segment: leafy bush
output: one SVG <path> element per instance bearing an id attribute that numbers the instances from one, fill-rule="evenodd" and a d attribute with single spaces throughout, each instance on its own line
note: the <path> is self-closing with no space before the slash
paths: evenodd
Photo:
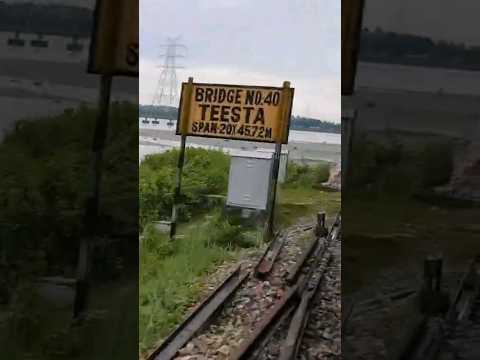
<path id="1" fill-rule="evenodd" d="M 394 137 L 387 145 L 370 140 L 362 140 L 355 143 L 352 161 L 351 183 L 354 187 L 363 188 L 367 186 L 372 190 L 404 196 L 420 192 L 438 185 L 442 185 L 449 181 L 453 168 L 453 151 L 452 144 L 448 141 L 432 141 L 408 150 Z"/>
<path id="2" fill-rule="evenodd" d="M 324 164 L 320 164 L 313 167 L 313 185 L 318 186 L 319 186 L 329 180 L 330 171 L 329 166 Z"/>
<path id="3" fill-rule="evenodd" d="M 298 164 L 294 162 L 289 162 L 288 165 L 287 176 L 286 183 L 289 184 L 293 184 L 298 183 L 299 179 L 308 172 L 308 165 L 300 164 Z"/>
<path id="4" fill-rule="evenodd" d="M 143 232 L 143 238 L 141 244 L 142 250 L 155 255 L 156 258 L 161 259 L 173 254 L 174 250 L 174 244 L 169 238 L 168 234 L 164 234 L 157 230 L 153 224 L 148 224 L 145 228 Z"/>
<path id="5" fill-rule="evenodd" d="M 21 224 L 30 231 L 29 236 L 41 238 L 52 237 L 58 248 L 65 247 L 70 249 L 82 231 L 86 200 L 91 190 L 93 156 L 91 150 L 97 110 L 86 106 L 81 106 L 75 109 L 67 109 L 61 115 L 31 120 L 19 120 L 0 145 L 0 161 L 5 165 L 0 168 L 0 188 L 6 190 L 0 192 L 0 223 Z M 130 215 L 136 212 L 135 203 L 136 193 L 138 153 L 130 150 L 137 148 L 138 138 L 138 106 L 126 103 L 112 103 L 111 108 L 109 133 L 104 157 L 100 214 L 103 222 L 100 226 L 106 231 L 127 227 L 136 227 L 138 220 Z"/>
<path id="6" fill-rule="evenodd" d="M 289 162 L 288 167 L 286 185 L 292 187 L 301 187 L 308 188 L 317 187 L 328 180 L 330 172 L 329 164 L 326 162 L 322 162 L 313 166 L 311 166 L 304 164 L 298 164 L 293 162 Z"/>
<path id="7" fill-rule="evenodd" d="M 244 237 L 244 231 L 241 225 L 236 225 L 232 224 L 219 212 L 215 212 L 213 216 L 210 217 L 204 225 L 202 232 L 206 236 L 205 241 L 210 246 L 219 246 L 231 250 L 238 247 L 243 248 L 250 247 L 254 245 L 251 238 Z"/>
<path id="8" fill-rule="evenodd" d="M 420 155 L 423 159 L 423 163 L 421 167 L 424 169 L 422 185 L 425 187 L 431 187 L 446 184 L 449 180 L 453 170 L 453 148 L 451 143 L 440 143 L 438 144 L 427 144 Z"/>
<path id="9" fill-rule="evenodd" d="M 204 203 L 202 196 L 213 194 L 225 194 L 228 186 L 229 158 L 224 152 L 201 149 L 187 148 L 182 178 L 182 203 L 186 205 L 181 210 L 181 218 L 186 219 L 203 208 Z M 140 166 L 139 196 L 140 200 L 140 224 L 142 228 L 151 221 L 169 217 L 173 200 L 177 162 L 179 152 L 176 148 L 161 154 L 148 155 Z"/>
<path id="10" fill-rule="evenodd" d="M 378 181 L 378 174 L 390 167 L 395 168 L 402 160 L 402 158 L 405 154 L 402 145 L 392 140 L 391 145 L 387 146 L 381 143 L 367 140 L 362 140 L 354 143 L 353 147 L 354 151 L 352 155 L 351 177 L 354 177 L 350 180 L 358 186 L 363 186 Z"/>

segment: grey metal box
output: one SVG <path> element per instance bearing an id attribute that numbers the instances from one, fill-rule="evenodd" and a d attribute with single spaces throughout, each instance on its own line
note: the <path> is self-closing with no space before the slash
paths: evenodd
<path id="1" fill-rule="evenodd" d="M 240 155 L 233 155 L 231 158 L 228 193 L 227 200 L 227 205 L 237 207 L 262 210 L 266 210 L 267 208 L 272 163 L 270 154 L 260 153 L 255 152 L 254 154 L 242 156 Z"/>

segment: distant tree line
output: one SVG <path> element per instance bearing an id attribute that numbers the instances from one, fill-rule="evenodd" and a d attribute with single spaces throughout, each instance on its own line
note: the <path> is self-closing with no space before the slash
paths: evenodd
<path id="1" fill-rule="evenodd" d="M 442 40 L 438 41 L 433 41 L 430 37 L 397 33 L 389 31 L 385 31 L 378 27 L 374 31 L 364 28 L 361 34 L 361 47 L 359 55 L 359 60 L 367 62 L 390 63 L 399 64 L 462 69 L 469 70 L 480 70 L 480 46 L 468 46 L 463 43 L 455 43 Z"/>
<path id="2" fill-rule="evenodd" d="M 295 130 L 314 131 L 332 133 L 341 133 L 341 128 L 340 124 L 316 119 L 299 116 L 292 116 L 290 125 L 290 129 Z M 157 118 L 171 120 L 177 120 L 178 110 L 176 107 L 166 106 L 140 105 L 139 110 L 139 116 L 149 118 Z"/>
<path id="3" fill-rule="evenodd" d="M 292 116 L 291 120 L 290 129 L 295 130 L 313 131 L 329 133 L 341 133 L 341 128 L 340 124 L 316 119 L 303 117 L 299 116 Z"/>
<path id="4" fill-rule="evenodd" d="M 147 118 L 156 118 L 172 120 L 176 120 L 178 116 L 178 110 L 176 107 L 168 106 L 141 105 L 140 105 L 139 108 L 139 116 Z"/>
<path id="5" fill-rule="evenodd" d="M 80 7 L 57 5 L 44 5 L 29 3 L 21 3 L 15 4 L 0 2 L 0 31 L 6 32 L 35 33 L 50 35 L 56 35 L 86 37 L 90 36 L 92 29 L 93 12 L 89 9 Z"/>

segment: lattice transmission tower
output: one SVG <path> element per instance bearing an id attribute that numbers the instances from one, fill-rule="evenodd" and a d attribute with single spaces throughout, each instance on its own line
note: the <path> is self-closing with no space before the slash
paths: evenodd
<path id="1" fill-rule="evenodd" d="M 177 64 L 177 59 L 186 57 L 187 46 L 179 43 L 179 37 L 176 38 L 167 38 L 167 44 L 160 46 L 164 49 L 164 53 L 160 55 L 160 58 L 164 58 L 164 63 L 158 67 L 162 69 L 153 98 L 152 105 L 169 105 L 171 106 L 178 105 L 179 97 L 177 71 L 177 69 L 185 68 Z"/>

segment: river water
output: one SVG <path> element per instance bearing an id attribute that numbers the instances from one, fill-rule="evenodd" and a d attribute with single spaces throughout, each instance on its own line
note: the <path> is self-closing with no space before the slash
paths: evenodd
<path id="1" fill-rule="evenodd" d="M 340 163 L 341 141 L 341 134 L 336 134 L 295 130 L 291 130 L 289 134 L 289 142 L 283 149 L 288 151 L 290 160 L 312 163 L 320 161 L 326 161 L 336 163 Z M 139 159 L 141 161 L 148 154 L 160 153 L 179 146 L 180 142 L 180 137 L 175 134 L 176 122 L 163 119 L 158 119 L 155 124 L 151 124 L 153 119 L 149 119 L 139 118 L 140 130 L 140 136 Z M 212 149 L 218 149 L 230 153 L 273 152 L 273 144 L 246 142 L 248 141 L 232 141 L 220 139 L 193 137 L 189 137 L 187 142 L 188 146 Z"/>

